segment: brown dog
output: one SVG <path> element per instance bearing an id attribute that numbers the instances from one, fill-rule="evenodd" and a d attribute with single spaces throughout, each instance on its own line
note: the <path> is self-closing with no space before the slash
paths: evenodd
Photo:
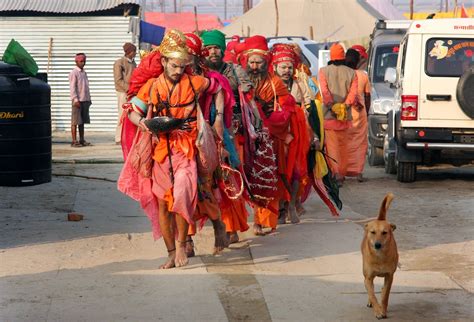
<path id="1" fill-rule="evenodd" d="M 397 268 L 398 262 L 398 252 L 396 242 L 393 233 L 396 226 L 386 221 L 386 214 L 393 197 L 393 193 L 388 193 L 385 197 L 382 203 L 377 220 L 373 220 L 365 225 L 365 234 L 361 245 L 361 249 L 363 260 L 363 272 L 365 279 L 365 286 L 368 293 L 368 307 L 373 307 L 375 316 L 379 319 L 387 317 L 387 311 L 389 296 L 394 274 Z M 374 290 L 374 280 L 375 276 L 384 277 L 384 285 L 382 289 L 382 297 L 381 306 L 378 302 Z"/>

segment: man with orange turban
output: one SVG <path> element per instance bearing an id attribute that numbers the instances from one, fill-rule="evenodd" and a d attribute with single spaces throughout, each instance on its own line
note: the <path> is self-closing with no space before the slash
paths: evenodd
<path id="1" fill-rule="evenodd" d="M 327 66 L 320 69 L 319 74 L 319 78 L 323 102 L 323 106 L 325 137 L 325 146 L 330 170 L 341 187 L 347 172 L 347 152 L 349 136 L 347 131 L 352 125 L 351 106 L 357 102 L 357 94 L 358 86 L 357 77 L 355 71 L 345 65 L 345 51 L 341 44 L 337 43 L 331 46 L 330 51 L 330 60 Z"/>
<path id="2" fill-rule="evenodd" d="M 238 55 L 239 63 L 246 69 L 254 85 L 254 99 L 257 105 L 260 116 L 263 121 L 263 126 L 268 129 L 273 145 L 273 149 L 276 159 L 278 178 L 276 185 L 276 190 L 266 207 L 256 207 L 254 229 L 255 235 L 264 235 L 262 227 L 270 227 L 272 232 L 276 230 L 279 204 L 280 200 L 289 201 L 291 189 L 290 181 L 297 166 L 295 154 L 289 155 L 290 147 L 299 147 L 298 135 L 295 130 L 297 126 L 296 112 L 297 106 L 286 85 L 278 76 L 269 74 L 268 69 L 271 62 L 271 56 L 265 36 L 256 35 L 245 40 L 245 46 Z"/>

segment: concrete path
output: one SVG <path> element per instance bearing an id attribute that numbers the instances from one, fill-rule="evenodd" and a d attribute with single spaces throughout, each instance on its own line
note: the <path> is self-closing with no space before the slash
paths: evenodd
<path id="1" fill-rule="evenodd" d="M 70 148 L 65 138 L 55 135 L 53 181 L 43 185 L 19 188 L 0 187 L 0 321 L 321 321 L 376 321 L 370 309 L 365 307 L 367 298 L 363 283 L 359 245 L 362 238 L 362 224 L 366 218 L 351 210 L 351 205 L 346 203 L 342 218 L 334 220 L 320 201 L 314 197 L 306 204 L 307 213 L 299 225 L 282 225 L 277 233 L 257 238 L 248 233 L 241 234 L 241 242 L 233 245 L 220 256 L 212 256 L 212 229 L 207 225 L 195 239 L 197 254 L 186 268 L 167 270 L 157 269 L 168 255 L 162 241 L 153 242 L 148 220 L 141 212 L 137 204 L 117 191 L 115 181 L 120 170 L 120 148 L 113 143 L 113 133 L 91 135 L 90 140 L 95 147 Z M 390 298 L 389 317 L 391 321 L 410 321 L 473 320 L 472 277 L 464 286 L 456 283 L 443 273 L 429 270 L 404 270 L 404 258 L 410 259 L 410 252 L 400 249 L 401 266 L 396 275 Z M 71 210 L 85 215 L 85 221 L 69 222 L 65 218 Z"/>

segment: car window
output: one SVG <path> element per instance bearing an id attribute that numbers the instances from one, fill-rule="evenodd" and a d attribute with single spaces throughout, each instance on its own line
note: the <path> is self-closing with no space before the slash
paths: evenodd
<path id="1" fill-rule="evenodd" d="M 394 67 L 395 69 L 398 57 L 399 45 L 386 45 L 384 46 L 380 46 L 376 48 L 375 55 L 375 59 L 373 68 L 374 68 L 373 78 L 372 83 L 384 82 L 385 70 L 389 67 Z"/>
<path id="2" fill-rule="evenodd" d="M 319 47 L 321 47 L 317 44 L 304 44 L 304 45 L 316 58 L 318 55 Z"/>
<path id="3" fill-rule="evenodd" d="M 425 62 L 425 72 L 428 76 L 437 77 L 460 77 L 469 67 L 474 65 L 474 39 L 462 38 L 431 38 L 426 41 Z"/>

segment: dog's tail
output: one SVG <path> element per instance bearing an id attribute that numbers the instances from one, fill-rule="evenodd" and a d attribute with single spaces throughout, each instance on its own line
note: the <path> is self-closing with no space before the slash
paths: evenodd
<path id="1" fill-rule="evenodd" d="M 386 217 L 387 211 L 393 199 L 394 195 L 391 193 L 387 193 L 387 194 L 383 200 L 380 209 L 379 214 L 377 220 L 386 220 Z"/>

